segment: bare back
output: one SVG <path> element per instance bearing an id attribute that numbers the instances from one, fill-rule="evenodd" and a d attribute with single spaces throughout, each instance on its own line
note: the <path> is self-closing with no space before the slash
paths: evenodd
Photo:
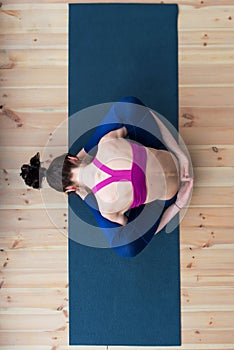
<path id="1" fill-rule="evenodd" d="M 146 168 L 145 177 L 146 175 L 146 181 L 147 195 L 145 203 L 153 201 L 157 199 L 168 199 L 175 195 L 178 190 L 179 183 L 178 170 L 178 165 L 176 157 L 169 152 L 145 147 L 147 153 Z M 98 145 L 98 150 L 96 156 L 100 162 L 113 169 L 120 170 L 131 170 L 133 160 L 132 149 L 129 141 L 124 138 L 103 138 Z M 133 200 L 133 192 L 131 182 L 124 182 L 114 182 L 103 188 L 95 194 L 101 212 L 105 213 L 114 213 L 118 212 L 123 213 L 128 210 Z M 96 184 L 110 176 L 98 168 L 97 169 L 95 175 L 95 182 Z"/>

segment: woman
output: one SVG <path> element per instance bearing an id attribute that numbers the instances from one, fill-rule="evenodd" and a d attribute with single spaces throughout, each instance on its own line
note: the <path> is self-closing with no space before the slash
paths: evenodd
<path id="1" fill-rule="evenodd" d="M 129 210 L 133 210 L 155 200 L 162 201 L 166 204 L 166 209 L 158 221 L 156 231 L 148 233 L 131 243 L 114 248 L 121 256 L 136 256 L 148 243 L 154 234 L 158 233 L 186 204 L 190 195 L 193 184 L 193 179 L 189 177 L 187 157 L 183 153 L 168 130 L 156 115 L 151 113 L 168 148 L 172 149 L 174 154 L 165 149 L 157 149 L 137 144 L 124 138 L 128 135 L 133 138 L 132 126 L 120 126 L 119 122 L 106 129 L 98 132 L 98 137 L 94 136 L 95 142 L 89 142 L 89 147 L 83 148 L 75 157 L 70 154 L 54 159 L 46 173 L 47 181 L 54 188 L 69 194 L 76 192 L 84 201 L 91 192 L 98 203 L 99 215 L 94 212 L 98 221 L 107 220 L 122 226 L 126 225 L 130 216 L 126 215 Z M 124 98 L 119 101 L 142 104 L 140 100 L 133 98 Z M 98 147 L 95 157 L 89 155 L 87 151 L 91 149 L 96 143 Z M 62 183 L 56 182 L 58 169 L 62 167 Z"/>

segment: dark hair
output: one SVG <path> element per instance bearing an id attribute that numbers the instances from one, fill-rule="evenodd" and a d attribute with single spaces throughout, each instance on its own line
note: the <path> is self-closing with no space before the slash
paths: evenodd
<path id="1" fill-rule="evenodd" d="M 70 186 L 74 184 L 71 180 L 71 169 L 77 167 L 80 162 L 77 158 L 77 162 L 71 162 L 68 157 L 69 156 L 75 157 L 69 153 L 65 153 L 60 156 L 56 157 L 50 164 L 48 169 L 44 168 L 45 167 L 40 167 L 40 156 L 39 151 L 35 156 L 30 159 L 30 164 L 22 164 L 20 176 L 22 176 L 24 180 L 27 185 L 40 190 L 41 186 L 43 177 L 45 177 L 49 185 L 54 189 L 60 192 L 65 192 L 67 186 Z"/>
<path id="2" fill-rule="evenodd" d="M 42 179 L 45 175 L 46 171 L 46 168 L 40 167 L 40 156 L 39 151 L 35 156 L 30 159 L 30 164 L 23 164 L 21 168 L 21 172 L 20 175 L 24 180 L 27 185 L 32 187 L 36 189 L 38 189 L 41 187 L 41 183 Z"/>

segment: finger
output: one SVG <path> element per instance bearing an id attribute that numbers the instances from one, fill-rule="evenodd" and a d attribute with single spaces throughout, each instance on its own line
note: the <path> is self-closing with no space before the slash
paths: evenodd
<path id="1" fill-rule="evenodd" d="M 189 177 L 183 176 L 182 174 L 181 181 L 184 182 L 189 182 L 191 178 Z"/>
<path id="2" fill-rule="evenodd" d="M 183 173 L 185 177 L 189 177 L 189 165 L 190 164 L 186 163 L 184 164 L 183 165 Z"/>
<path id="3" fill-rule="evenodd" d="M 182 177 L 181 181 L 184 182 L 190 182 L 190 178 Z"/>

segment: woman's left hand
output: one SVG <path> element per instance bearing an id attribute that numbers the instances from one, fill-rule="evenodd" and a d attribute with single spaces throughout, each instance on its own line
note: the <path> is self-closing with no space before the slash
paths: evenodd
<path id="1" fill-rule="evenodd" d="M 180 181 L 183 182 L 190 181 L 189 166 L 189 162 L 187 156 L 183 153 L 181 153 L 178 157 L 179 166 L 180 176 Z"/>

